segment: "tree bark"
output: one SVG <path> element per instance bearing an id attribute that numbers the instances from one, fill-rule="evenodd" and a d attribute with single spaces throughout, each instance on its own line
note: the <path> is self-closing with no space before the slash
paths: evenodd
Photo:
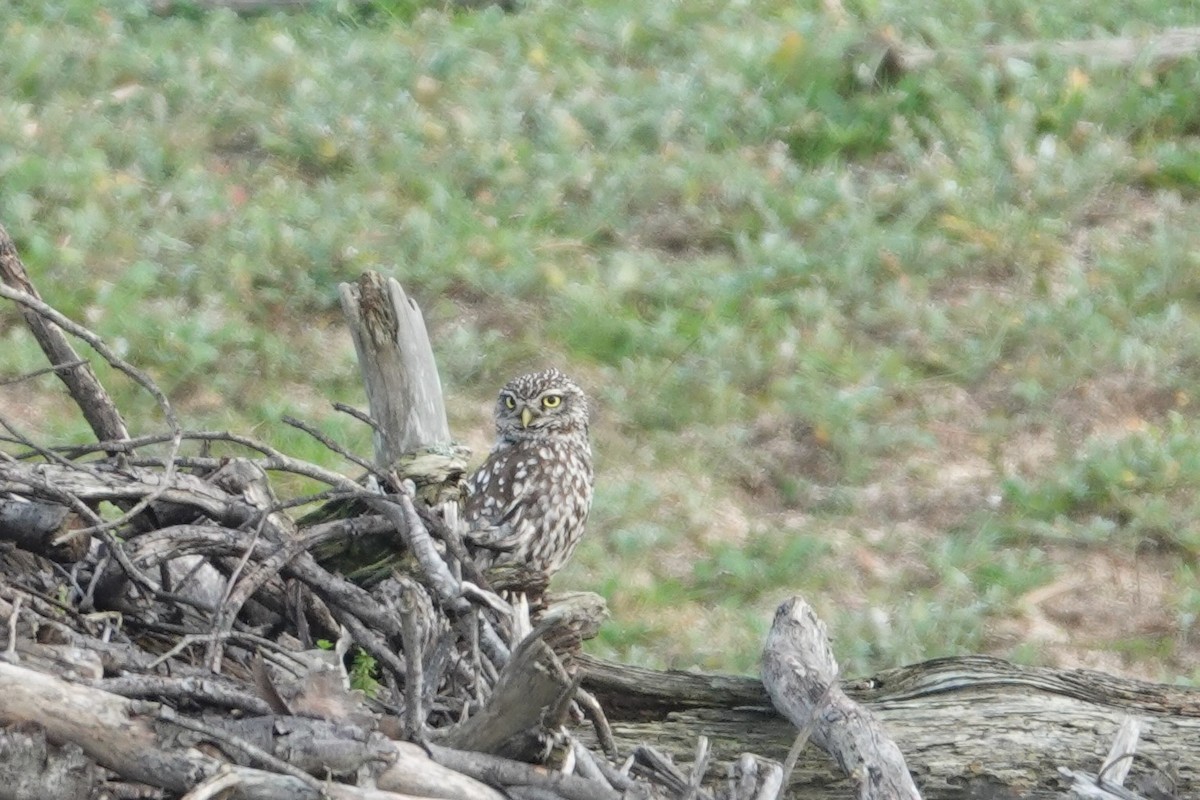
<path id="1" fill-rule="evenodd" d="M 78 746 L 71 744 L 57 746 L 47 741 L 45 732 L 40 726 L 16 726 L 0 731 L 0 800 L 42 800 L 47 797 L 66 798 L 90 798 L 101 781 L 101 771 L 95 763 L 87 758 Z"/>

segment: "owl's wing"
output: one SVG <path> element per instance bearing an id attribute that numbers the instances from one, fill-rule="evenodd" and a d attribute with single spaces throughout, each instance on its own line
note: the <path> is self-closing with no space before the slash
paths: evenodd
<path id="1" fill-rule="evenodd" d="M 471 529 L 466 533 L 466 538 L 477 546 L 499 551 L 509 551 L 516 548 L 519 540 L 517 534 L 524 512 L 530 501 L 528 497 L 516 497 L 509 501 L 498 516 L 488 519 L 481 518 L 474 521 Z"/>

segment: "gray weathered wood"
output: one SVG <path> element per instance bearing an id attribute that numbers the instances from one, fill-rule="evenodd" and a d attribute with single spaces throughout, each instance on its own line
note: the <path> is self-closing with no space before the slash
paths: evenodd
<path id="1" fill-rule="evenodd" d="M 86 757 L 78 746 L 71 744 L 60 746 L 48 742 L 45 731 L 38 727 L 31 726 L 24 728 L 12 727 L 0 731 L 0 800 L 40 800 L 47 797 L 68 798 L 92 798 L 102 780 L 102 771 Z"/>
<path id="2" fill-rule="evenodd" d="M 375 459 L 377 467 L 386 468 L 406 454 L 429 447 L 448 447 L 451 441 L 438 372 L 421 311 L 415 302 L 407 297 L 397 281 L 374 272 L 365 272 L 356 283 L 344 283 L 339 286 L 345 316 L 354 341 L 372 418 L 376 421 Z"/>
<path id="3" fill-rule="evenodd" d="M 68 536 L 69 532 L 85 527 L 78 515 L 60 504 L 31 502 L 0 499 L 0 539 L 12 542 L 23 549 L 63 563 L 74 563 L 86 555 L 91 538 L 86 535 Z"/>
<path id="4" fill-rule="evenodd" d="M 801 597 L 794 597 L 779 606 L 763 654 L 762 668 L 763 680 L 776 708 L 802 731 L 811 730 L 812 741 L 832 756 L 857 786 L 860 800 L 919 800 L 920 795 L 910 775 L 903 755 L 874 714 L 849 698 L 839 684 L 837 664 L 832 652 L 824 624 Z"/>

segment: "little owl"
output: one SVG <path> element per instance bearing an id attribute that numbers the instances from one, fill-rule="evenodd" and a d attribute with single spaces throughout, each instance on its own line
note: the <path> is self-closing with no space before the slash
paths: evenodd
<path id="1" fill-rule="evenodd" d="M 593 473 L 589 441 L 587 399 L 580 387 L 555 368 L 514 378 L 500 391 L 494 414 L 498 438 L 486 461 L 469 480 L 465 516 L 476 561 L 481 568 L 510 564 L 525 566 L 548 577 L 565 565 L 583 533 L 593 494 Z"/>

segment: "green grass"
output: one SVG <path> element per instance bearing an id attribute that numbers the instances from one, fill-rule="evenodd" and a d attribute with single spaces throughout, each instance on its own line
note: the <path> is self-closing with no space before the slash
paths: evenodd
<path id="1" fill-rule="evenodd" d="M 1200 22 L 1200 10 L 1162 0 L 1126 4 L 859 0 L 843 10 L 769 0 L 665 4 L 528 1 L 517 14 L 388 1 L 358 12 L 331 1 L 302 14 L 148 13 L 141 2 L 12 2 L 0 14 L 0 213 L 47 301 L 90 326 L 167 389 L 190 427 L 250 432 L 296 455 L 352 470 L 278 420 L 285 413 L 310 419 L 361 453 L 370 448 L 367 432 L 329 409 L 331 399 L 362 404 L 351 346 L 338 317 L 337 284 L 372 268 L 395 274 L 426 311 L 458 435 L 485 448 L 490 397 L 510 374 L 553 362 L 576 374 L 596 399 L 597 502 L 586 543 L 558 584 L 605 593 L 615 615 L 593 647 L 645 664 L 752 670 L 775 603 L 803 592 L 825 617 L 848 673 L 968 650 L 1119 668 L 1157 677 L 1193 678 L 1198 644 L 1195 589 L 1200 385 L 1200 106 L 1200 60 L 1120 68 L 1040 58 L 997 65 L 979 55 L 987 43 L 1142 34 Z M 1031 641 L 1029 597 L 1070 577 L 1082 558 L 1120 569 L 1150 559 L 1159 590 L 1138 601 L 1158 608 L 1164 629 L 1131 627 L 1103 639 L 1067 620 L 1053 593 L 1037 607 L 1077 647 Z M 50 378 L 0 388 L 4 415 L 43 440 L 78 440 L 87 432 Z M 939 67 L 867 85 L 849 69 L 846 55 L 879 32 L 950 53 Z M 0 377 L 43 364 L 12 308 L 0 312 Z M 152 401 L 122 378 L 100 370 L 138 432 L 162 427 Z"/>

